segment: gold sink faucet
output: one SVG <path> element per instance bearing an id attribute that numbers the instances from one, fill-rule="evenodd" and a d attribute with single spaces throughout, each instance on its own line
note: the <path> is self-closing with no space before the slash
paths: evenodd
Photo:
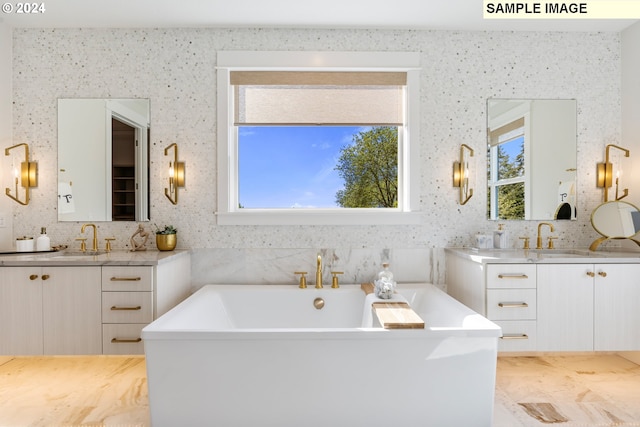
<path id="1" fill-rule="evenodd" d="M 322 258 L 320 254 L 318 254 L 317 259 L 316 283 L 315 288 L 318 289 L 323 288 L 322 281 Z"/>
<path id="2" fill-rule="evenodd" d="M 82 226 L 81 231 L 84 234 L 86 227 L 93 227 L 93 232 L 92 249 L 93 253 L 98 251 L 98 246 L 97 229 L 95 225 L 96 224 L 88 223 Z"/>
<path id="3" fill-rule="evenodd" d="M 544 224 L 545 225 L 549 226 L 550 230 L 550 232 L 554 232 L 554 227 L 551 223 L 543 222 L 542 222 L 538 224 L 537 241 L 536 249 L 542 249 L 542 243 L 541 228 Z M 552 248 L 551 241 L 550 242 L 550 248 Z"/>

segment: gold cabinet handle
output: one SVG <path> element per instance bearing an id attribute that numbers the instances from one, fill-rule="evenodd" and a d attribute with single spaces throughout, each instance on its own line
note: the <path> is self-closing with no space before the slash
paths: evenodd
<path id="1" fill-rule="evenodd" d="M 141 279 L 141 277 L 112 277 L 111 276 L 110 281 L 140 281 Z"/>
<path id="2" fill-rule="evenodd" d="M 111 341 L 111 343 L 137 343 L 142 341 L 142 339 L 141 338 L 131 339 L 127 339 L 113 338 Z"/>
<path id="3" fill-rule="evenodd" d="M 591 271 L 589 271 L 585 273 L 590 277 L 595 277 L 595 273 Z"/>
<path id="4" fill-rule="evenodd" d="M 503 335 L 500 339 L 507 340 L 518 340 L 527 339 L 529 338 L 528 335 L 524 334 L 507 334 Z"/>
<path id="5" fill-rule="evenodd" d="M 38 275 L 34 274 L 33 274 L 29 276 L 29 279 L 32 280 L 36 280 L 38 277 Z"/>
<path id="6" fill-rule="evenodd" d="M 599 275 L 602 277 L 606 277 L 607 275 L 607 273 L 603 271 L 599 271 L 601 272 L 598 272 L 598 276 Z"/>
<path id="7" fill-rule="evenodd" d="M 42 280 L 48 280 L 50 277 L 50 275 L 46 274 L 45 274 L 41 276 Z"/>
<path id="8" fill-rule="evenodd" d="M 515 273 L 517 274 L 511 274 L 508 273 L 504 274 L 500 274 L 499 273 L 498 278 L 503 279 L 526 279 L 529 277 L 525 274 L 521 274 Z"/>
<path id="9" fill-rule="evenodd" d="M 142 307 L 141 306 L 125 307 L 112 306 L 111 309 L 113 311 L 117 311 L 119 310 L 124 311 L 132 311 L 141 310 Z"/>
<path id="10" fill-rule="evenodd" d="M 501 302 L 497 304 L 499 305 L 497 306 L 504 308 L 525 308 L 529 305 L 525 302 Z"/>

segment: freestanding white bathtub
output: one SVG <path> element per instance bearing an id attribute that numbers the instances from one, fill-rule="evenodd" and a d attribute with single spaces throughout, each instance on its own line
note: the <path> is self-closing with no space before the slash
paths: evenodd
<path id="1" fill-rule="evenodd" d="M 293 285 L 207 285 L 170 311 L 143 329 L 147 368 L 152 426 L 287 427 L 395 426 L 410 427 L 490 427 L 492 421 L 498 337 L 502 334 L 499 327 L 429 284 L 400 284 L 398 290 L 425 322 L 425 330 L 385 330 L 371 322 L 370 302 L 358 285 L 344 285 L 337 289 L 299 289 Z M 325 301 L 323 309 L 316 309 L 313 303 L 317 297 Z"/>

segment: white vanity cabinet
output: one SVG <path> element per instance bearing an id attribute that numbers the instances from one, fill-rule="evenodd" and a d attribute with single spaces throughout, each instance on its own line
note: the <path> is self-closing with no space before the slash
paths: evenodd
<path id="1" fill-rule="evenodd" d="M 593 266 L 595 272 L 594 281 L 595 285 L 594 298 L 594 351 L 640 351 L 640 264 L 597 264 Z"/>
<path id="2" fill-rule="evenodd" d="M 0 354 L 20 354 L 29 355 L 43 353 L 43 326 L 42 321 L 43 311 L 41 271 L 40 267 L 26 268 L 17 268 L 5 267 L 0 269 Z"/>
<path id="3" fill-rule="evenodd" d="M 536 347 L 536 315 L 537 307 L 536 284 L 536 264 L 515 263 L 495 264 L 480 263 L 455 255 L 447 255 L 446 262 L 447 292 L 452 296 L 480 314 L 502 327 L 503 336 L 499 340 L 499 351 L 534 351 Z"/>
<path id="4" fill-rule="evenodd" d="M 535 252 L 514 251 L 511 259 L 508 251 L 480 253 L 476 251 L 463 249 L 447 249 L 446 266 L 447 290 L 450 295 L 502 327 L 503 335 L 499 344 L 499 351 L 640 351 L 640 258 L 636 254 L 592 253 L 560 260 L 561 256 L 540 256 Z"/>
<path id="5" fill-rule="evenodd" d="M 141 354 L 144 350 L 141 335 L 141 329 L 153 320 L 153 290 L 154 268 L 150 266 L 104 266 L 102 270 L 102 326 L 103 350 L 105 354 Z"/>
<path id="6" fill-rule="evenodd" d="M 539 350 L 544 351 L 640 351 L 640 311 L 637 306 L 640 301 L 640 264 L 547 264 L 538 266 L 539 282 L 538 286 L 540 306 L 538 317 L 538 326 L 540 333 Z"/>
<path id="7" fill-rule="evenodd" d="M 75 354 L 102 354 L 100 302 L 100 267 L 0 267 L 0 275 L 0 354 L 23 354 L 27 355 L 48 354 L 70 355 Z"/>
<path id="8" fill-rule="evenodd" d="M 172 308 L 187 297 L 190 293 L 191 280 L 189 254 L 184 254 L 154 266 L 138 265 L 111 265 L 102 267 L 102 344 L 104 354 L 144 354 L 144 347 L 141 337 L 141 330 L 148 324 Z"/>
<path id="9" fill-rule="evenodd" d="M 545 264 L 538 266 L 538 298 L 539 302 L 538 323 L 538 351 L 592 351 L 594 335 L 594 281 L 593 264 Z"/>
<path id="10" fill-rule="evenodd" d="M 15 257 L 0 257 L 0 355 L 37 355 L 142 354 L 144 349 L 140 334 L 142 328 L 186 298 L 191 292 L 190 255 L 185 250 L 169 254 L 150 253 L 116 252 L 79 260 L 65 260 L 66 257 L 35 257 L 31 260 Z"/>
<path id="11" fill-rule="evenodd" d="M 536 281 L 537 272 L 534 264 L 491 264 L 486 266 L 486 317 L 501 327 L 503 335 L 499 342 L 499 351 L 532 351 L 536 349 L 537 335 L 537 302 Z"/>

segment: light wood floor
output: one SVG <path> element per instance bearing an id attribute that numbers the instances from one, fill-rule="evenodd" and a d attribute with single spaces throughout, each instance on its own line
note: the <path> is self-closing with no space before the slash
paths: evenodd
<path id="1" fill-rule="evenodd" d="M 80 357 L 65 356 L 45 357 L 10 357 L 0 356 L 0 426 L 5 427 L 45 426 L 51 427 L 104 426 L 131 427 L 136 426 L 150 426 L 145 361 L 143 356 L 102 356 Z"/>
<path id="2" fill-rule="evenodd" d="M 41 357 L 12 357 L 0 356 L 0 427 L 59 427 L 102 426 L 127 427 L 150 426 L 145 363 L 143 356 Z M 498 363 L 494 427 L 531 427 L 555 425 L 565 427 L 640 426 L 640 366 L 615 355 L 500 357 Z"/>

